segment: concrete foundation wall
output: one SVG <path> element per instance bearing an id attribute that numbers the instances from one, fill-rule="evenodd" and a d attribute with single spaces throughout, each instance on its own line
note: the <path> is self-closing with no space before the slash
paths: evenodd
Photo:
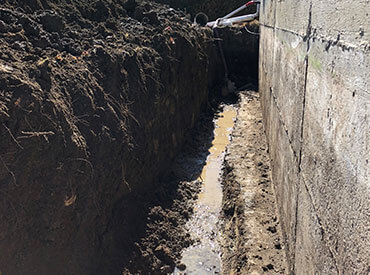
<path id="1" fill-rule="evenodd" d="M 367 274 L 370 270 L 370 64 L 370 1 L 322 0 L 264 0 L 261 9 L 261 23 L 259 81 L 266 132 L 268 139 L 273 169 L 273 177 L 291 274 Z"/>

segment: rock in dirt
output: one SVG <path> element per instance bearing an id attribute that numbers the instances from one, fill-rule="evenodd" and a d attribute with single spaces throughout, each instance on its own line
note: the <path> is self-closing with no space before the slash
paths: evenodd
<path id="1" fill-rule="evenodd" d="M 9 27 L 8 26 L 4 21 L 0 20 L 0 33 L 5 33 L 9 31 Z"/>
<path id="2" fill-rule="evenodd" d="M 62 17 L 56 13 L 52 11 L 43 11 L 39 14 L 37 14 L 37 18 L 41 23 L 43 26 L 44 30 L 51 33 L 55 32 L 59 32 L 63 30 L 64 26 L 64 23 Z"/>

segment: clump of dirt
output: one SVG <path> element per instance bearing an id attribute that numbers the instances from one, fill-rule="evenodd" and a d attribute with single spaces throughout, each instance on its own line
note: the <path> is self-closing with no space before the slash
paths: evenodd
<path id="1" fill-rule="evenodd" d="M 222 246 L 223 250 L 223 274 L 285 274 L 286 268 L 286 258 L 284 246 L 281 241 L 281 231 L 278 218 L 274 192 L 271 180 L 269 158 L 263 126 L 258 93 L 252 91 L 241 93 L 237 120 L 232 135 L 232 140 L 226 155 L 223 179 L 223 220 L 222 224 L 223 236 Z"/>
<path id="2" fill-rule="evenodd" d="M 223 73 L 210 30 L 192 25 L 183 13 L 150 1 L 92 0 L 71 1 L 27 0 L 0 0 L 0 202 L 0 252 L 0 273 L 9 274 L 105 274 L 122 270 L 137 240 L 144 231 L 142 218 L 146 217 L 148 209 L 140 199 L 152 197 L 160 184 L 153 180 L 166 169 L 185 141 L 185 133 L 193 127 L 208 99 L 208 88 L 213 87 Z M 160 255 L 166 248 L 157 251 Z"/>

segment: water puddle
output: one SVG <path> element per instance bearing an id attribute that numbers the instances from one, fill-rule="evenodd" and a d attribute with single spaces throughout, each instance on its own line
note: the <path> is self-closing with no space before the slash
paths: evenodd
<path id="1" fill-rule="evenodd" d="M 199 180 L 203 182 L 202 189 L 194 209 L 194 214 L 187 224 L 187 228 L 193 239 L 198 240 L 194 245 L 184 250 L 182 254 L 182 262 L 186 267 L 186 271 L 175 270 L 173 274 L 177 275 L 182 274 L 194 274 L 198 275 L 207 274 L 220 274 L 222 269 L 220 255 L 220 248 L 218 242 L 218 225 L 219 217 L 222 205 L 222 188 L 220 180 L 221 171 L 226 147 L 230 141 L 230 137 L 235 121 L 236 111 L 233 106 L 227 105 L 214 121 L 215 125 L 214 138 L 206 164 L 203 169 Z"/>

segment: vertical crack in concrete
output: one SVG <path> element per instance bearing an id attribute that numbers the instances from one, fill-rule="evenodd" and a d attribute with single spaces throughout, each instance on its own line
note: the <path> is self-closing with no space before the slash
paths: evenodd
<path id="1" fill-rule="evenodd" d="M 277 97 L 275 94 L 275 93 L 271 86 L 270 89 L 270 93 L 273 101 L 275 105 L 278 112 L 279 121 L 287 137 L 290 148 L 292 151 L 293 156 L 295 160 L 295 161 L 299 162 L 299 156 L 294 149 L 293 142 L 290 137 L 289 135 L 289 131 L 287 125 L 286 125 L 282 116 L 282 112 L 280 106 L 279 106 Z"/>
<path id="2" fill-rule="evenodd" d="M 324 240 L 325 236 L 325 229 L 324 231 L 325 226 L 323 225 L 321 220 L 317 213 L 318 212 L 313 202 L 313 197 L 304 179 L 303 180 L 303 176 L 299 176 L 301 182 L 301 178 L 302 179 L 304 187 L 305 188 L 308 195 L 314 211 L 314 214 L 317 220 L 318 225 L 319 225 L 322 237 L 323 240 Z M 323 242 L 324 244 L 328 249 L 328 251 L 333 260 L 334 266 L 336 270 L 337 274 L 343 274 L 339 272 L 339 269 L 338 264 L 336 260 L 335 255 L 330 246 L 324 241 Z"/>
<path id="3" fill-rule="evenodd" d="M 308 73 L 309 59 L 310 43 L 312 28 L 312 2 L 311 0 L 309 10 L 307 30 L 305 37 L 303 39 L 304 42 L 307 42 L 307 47 L 305 59 L 305 67 L 304 86 L 303 93 L 302 110 L 301 125 L 300 142 L 300 146 L 298 160 L 298 180 L 296 196 L 295 217 L 294 240 L 294 256 L 292 270 L 293 274 L 295 274 L 297 243 L 298 216 L 299 198 L 300 189 L 301 183 L 301 172 L 302 154 L 303 150 L 304 128 L 305 115 L 306 101 L 306 95 L 307 89 Z"/>
<path id="4" fill-rule="evenodd" d="M 304 84 L 302 108 L 301 128 L 300 139 L 300 149 L 299 158 L 298 169 L 299 173 L 301 172 L 302 152 L 303 147 L 304 131 L 305 112 L 306 104 L 306 99 L 307 85 L 308 77 L 309 57 L 309 53 L 311 45 L 310 42 L 312 30 L 312 2 L 311 0 L 309 12 L 309 16 L 308 20 L 309 20 L 307 28 L 307 32 L 303 40 L 308 43 L 307 44 L 307 49 L 305 59 L 305 69 Z"/>
<path id="5" fill-rule="evenodd" d="M 294 240 L 295 252 L 296 254 L 297 244 L 297 240 L 298 208 L 299 203 L 298 200 L 298 196 L 302 183 L 308 195 L 314 211 L 315 218 L 316 217 L 323 239 L 325 235 L 324 227 L 316 209 L 312 195 L 301 173 L 302 171 L 302 159 L 303 149 L 304 131 L 305 113 L 306 103 L 307 83 L 308 79 L 309 59 L 309 52 L 311 47 L 312 29 L 312 0 L 310 3 L 307 31 L 303 41 L 307 42 L 307 49 L 305 59 L 305 70 L 304 85 L 302 107 L 301 129 L 300 140 L 300 147 L 298 165 L 298 181 L 296 201 L 295 226 L 295 236 Z M 329 253 L 333 260 L 334 266 L 338 274 L 340 274 L 337 261 L 332 250 L 330 246 L 324 242 L 325 246 L 327 246 Z M 293 275 L 295 272 L 295 255 L 294 253 L 293 265 L 292 269 Z"/>

